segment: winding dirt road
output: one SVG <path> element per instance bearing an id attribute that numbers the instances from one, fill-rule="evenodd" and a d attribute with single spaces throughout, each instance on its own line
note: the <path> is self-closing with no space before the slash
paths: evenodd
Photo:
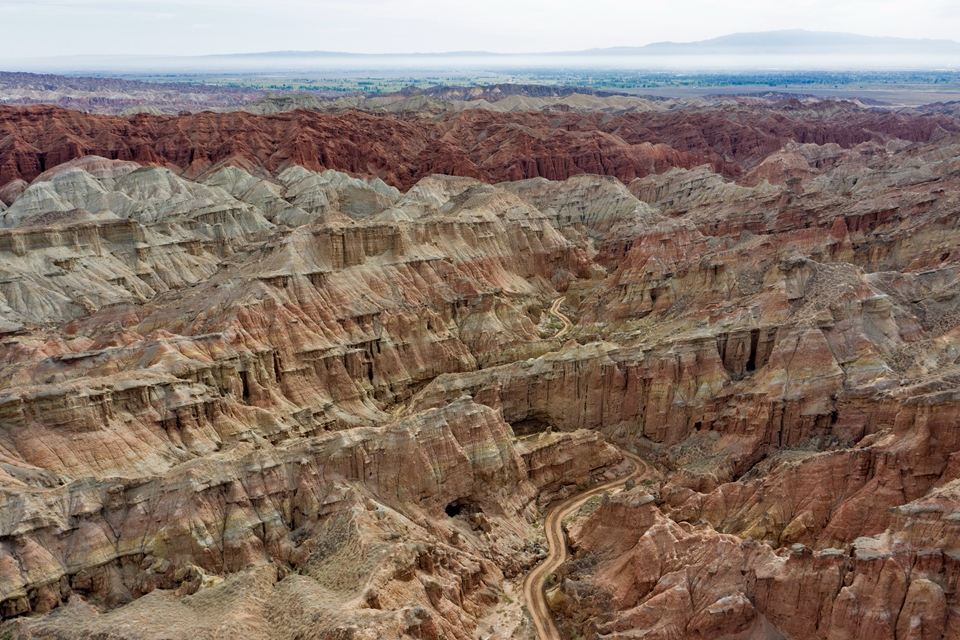
<path id="1" fill-rule="evenodd" d="M 545 596 L 545 579 L 568 559 L 568 550 L 562 524 L 564 519 L 579 509 L 586 501 L 595 496 L 624 486 L 628 480 L 633 479 L 648 472 L 649 468 L 646 462 L 631 453 L 621 450 L 622 454 L 634 463 L 634 471 L 627 476 L 604 484 L 560 502 L 550 507 L 544 519 L 544 530 L 549 548 L 548 556 L 529 573 L 523 584 L 523 594 L 541 640 L 562 640 L 558 629 L 551 615 Z"/>
<path id="2" fill-rule="evenodd" d="M 560 307 L 565 297 L 566 296 L 561 296 L 554 300 L 549 312 L 550 313 L 560 319 L 563 324 L 563 328 L 554 336 L 554 340 L 560 338 L 571 330 L 573 326 L 573 324 L 566 315 L 560 312 Z"/>

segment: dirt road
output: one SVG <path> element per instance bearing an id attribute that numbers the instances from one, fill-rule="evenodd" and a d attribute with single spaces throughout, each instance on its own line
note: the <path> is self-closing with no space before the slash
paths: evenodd
<path id="1" fill-rule="evenodd" d="M 563 328 L 554 336 L 554 339 L 560 338 L 571 330 L 573 326 L 573 324 L 568 317 L 561 313 L 559 310 L 565 296 L 561 296 L 554 300 L 549 312 L 559 318 L 563 324 Z"/>
<path id="2" fill-rule="evenodd" d="M 576 511 L 589 499 L 604 492 L 621 488 L 627 481 L 650 472 L 647 463 L 631 453 L 620 450 L 624 455 L 634 463 L 634 471 L 627 476 L 601 485 L 551 506 L 544 519 L 544 530 L 549 548 L 548 556 L 530 572 L 523 584 L 523 594 L 541 640 L 562 640 L 548 608 L 544 590 L 546 578 L 568 559 L 568 551 L 565 537 L 562 527 L 563 520 Z M 558 306 L 559 299 L 553 305 Z"/>

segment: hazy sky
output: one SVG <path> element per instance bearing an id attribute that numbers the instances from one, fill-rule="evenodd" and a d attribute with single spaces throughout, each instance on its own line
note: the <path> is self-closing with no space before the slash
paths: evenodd
<path id="1" fill-rule="evenodd" d="M 376 53 L 475 50 L 518 52 L 573 50 L 612 46 L 637 46 L 665 40 L 687 42 L 738 32 L 798 28 L 917 38 L 960 39 L 960 3 L 956 0 L 732 0 L 335 0 L 0 0 L 4 28 L 0 37 L 0 59 L 81 54 L 149 54 L 188 55 L 286 50 L 320 50 Z"/>

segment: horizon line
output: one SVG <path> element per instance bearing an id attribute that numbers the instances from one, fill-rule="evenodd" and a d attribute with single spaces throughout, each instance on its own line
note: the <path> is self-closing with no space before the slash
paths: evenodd
<path id="1" fill-rule="evenodd" d="M 960 47 L 960 41 L 942 38 L 910 38 L 899 36 L 873 36 L 850 32 L 828 31 L 817 31 L 805 29 L 778 29 L 776 30 L 735 32 L 711 38 L 686 42 L 660 41 L 639 45 L 615 45 L 607 47 L 594 47 L 577 50 L 553 51 L 507 52 L 480 50 L 470 50 L 431 52 L 426 51 L 377 53 L 322 50 L 281 50 L 183 55 L 158 53 L 154 54 L 114 53 L 68 54 L 51 56 L 11 57 L 0 56 L 0 60 L 47 60 L 101 58 L 151 59 L 164 58 L 183 60 L 206 58 L 257 56 L 294 56 L 395 57 L 412 57 L 416 56 L 433 57 L 449 56 L 454 57 L 485 56 L 498 57 L 521 56 L 555 56 L 589 54 L 619 51 L 640 50 L 665 46 L 700 45 L 738 36 L 776 34 L 788 33 L 853 37 L 879 41 L 899 41 L 917 44 L 950 44 Z M 844 46 L 856 47 L 861 45 L 852 43 Z M 665 52 L 658 52 L 662 55 L 672 55 Z M 751 45 L 758 48 L 764 45 Z M 628 55 L 622 53 L 613 55 Z"/>

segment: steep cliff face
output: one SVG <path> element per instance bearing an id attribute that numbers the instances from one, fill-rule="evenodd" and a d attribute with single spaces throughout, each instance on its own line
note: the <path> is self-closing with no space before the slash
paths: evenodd
<path id="1" fill-rule="evenodd" d="M 514 584 L 543 554 L 540 519 L 546 506 L 629 466 L 610 442 L 645 456 L 657 470 L 642 484 L 595 502 L 567 524 L 574 553 L 548 596 L 567 634 L 690 638 L 942 638 L 960 630 L 956 589 L 958 415 L 960 145 L 943 121 L 810 106 L 789 115 L 729 106 L 614 117 L 551 114 L 550 135 L 537 131 L 547 114 L 462 114 L 439 117 L 209 114 L 180 118 L 101 119 L 53 110 L 3 111 L 5 167 L 26 160 L 9 150 L 49 142 L 66 120 L 82 136 L 116 145 L 112 157 L 61 158 L 0 193 L 0 609 L 11 637 L 275 637 L 277 625 L 304 637 L 464 638 L 527 633 Z M 733 112 L 749 145 L 716 160 L 721 125 Z M 578 175 L 594 165 L 549 158 L 561 151 L 574 158 L 596 143 L 603 175 Z M 344 166 L 312 156 L 323 139 Z M 640 126 L 670 142 L 658 150 Z M 638 146 L 667 160 L 637 159 Z M 136 137 L 142 155 L 120 151 Z"/>
<path id="2" fill-rule="evenodd" d="M 519 439 L 498 413 L 465 399 L 425 412 L 404 410 L 403 402 L 435 376 L 540 355 L 559 346 L 537 326 L 537 315 L 556 295 L 553 280 L 597 277 L 589 256 L 560 233 L 549 216 L 507 191 L 479 183 L 446 186 L 444 178 L 429 179 L 405 196 L 382 183 L 296 168 L 262 179 L 238 168 L 224 168 L 198 184 L 164 169 L 89 157 L 45 173 L 19 195 L 5 214 L 2 392 L 4 513 L 2 611 L 7 618 L 65 607 L 62 617 L 18 622 L 14 633 L 41 636 L 66 627 L 81 635 L 133 624 L 153 606 L 183 607 L 194 591 L 229 618 L 237 590 L 259 601 L 256 618 L 231 629 L 270 638 L 266 620 L 283 615 L 288 598 L 313 598 L 319 588 L 346 613 L 319 622 L 312 612 L 294 626 L 319 637 L 350 624 L 377 634 L 467 637 L 504 590 L 504 574 L 512 579 L 538 558 L 533 527 L 538 494 L 585 482 L 622 458 L 595 433 L 585 431 Z M 203 615 L 183 610 L 185 634 L 204 629 Z M 131 603 L 103 619 L 91 612 Z"/>
<path id="3" fill-rule="evenodd" d="M 577 559 L 567 564 L 551 600 L 570 626 L 594 635 L 614 635 L 644 632 L 650 637 L 801 638 L 948 638 L 957 632 L 956 610 L 950 602 L 957 577 L 957 563 L 942 545 L 957 534 L 944 521 L 944 512 L 954 509 L 952 482 L 920 503 L 909 503 L 895 510 L 895 523 L 877 537 L 862 537 L 848 547 L 813 550 L 799 542 L 776 550 L 766 544 L 716 532 L 708 523 L 671 522 L 655 507 L 656 499 L 640 487 L 617 496 L 571 527 L 571 542 L 577 550 Z"/>
<path id="4" fill-rule="evenodd" d="M 377 176 L 395 187 L 406 189 L 428 175 L 436 173 L 473 177 L 493 182 L 541 177 L 556 181 L 582 174 L 612 175 L 625 182 L 676 167 L 689 168 L 708 163 L 725 176 L 739 176 L 791 141 L 848 147 L 867 142 L 883 143 L 890 139 L 928 141 L 959 128 L 952 117 L 936 114 L 919 116 L 867 111 L 852 105 L 826 102 L 816 106 L 731 104 L 617 114 L 572 112 L 559 114 L 525 110 L 509 113 L 472 109 L 437 116 L 416 111 L 374 115 L 355 111 L 331 115 L 299 110 L 264 116 L 239 112 L 218 114 L 207 111 L 188 116 L 155 116 L 143 113 L 128 117 L 98 116 L 46 106 L 0 109 L 0 188 L 17 179 L 31 180 L 48 169 L 86 154 L 175 168 L 187 178 L 200 177 L 227 164 L 260 168 L 274 174 L 294 165 L 313 170 L 331 169 Z"/>
<path id="5" fill-rule="evenodd" d="M 582 548 L 556 598 L 569 624 L 585 633 L 610 634 L 643 628 L 652 637 L 949 637 L 958 621 L 950 556 L 957 541 L 940 525 L 951 511 L 955 420 L 954 289 L 956 146 L 943 142 L 933 146 L 912 146 L 901 165 L 898 151 L 861 147 L 821 169 L 812 153 L 801 195 L 787 175 L 785 188 L 765 186 L 752 190 L 722 183 L 703 170 L 671 173 L 631 184 L 633 191 L 672 218 L 625 219 L 605 240 L 597 259 L 612 267 L 611 277 L 581 303 L 581 329 L 656 353 L 666 342 L 677 363 L 688 362 L 688 382 L 667 368 L 667 354 L 655 358 L 673 379 L 665 397 L 676 419 L 657 430 L 649 405 L 637 420 L 645 429 L 616 433 L 655 455 L 668 471 L 651 498 L 627 498 L 597 511 L 582 528 Z M 619 521 L 647 523 L 621 530 Z"/>
<path id="6" fill-rule="evenodd" d="M 409 416 L 379 429 L 354 429 L 296 441 L 288 446 L 272 448 L 245 442 L 176 466 L 163 474 L 80 480 L 49 488 L 25 489 L 7 507 L 3 536 L 13 542 L 6 557 L 21 572 L 5 574 L 2 589 L 7 613 L 48 610 L 69 592 L 108 603 L 124 602 L 157 589 L 182 588 L 187 575 L 235 573 L 251 565 L 276 565 L 313 572 L 320 544 L 370 544 L 351 540 L 391 527 L 376 522 L 388 516 L 418 530 L 422 542 L 431 536 L 448 541 L 459 526 L 443 510 L 452 503 L 465 500 L 498 527 L 500 544 L 488 548 L 465 529 L 462 548 L 476 564 L 482 551 L 506 554 L 512 563 L 529 564 L 522 540 L 509 531 L 527 523 L 517 518 L 538 490 L 561 477 L 584 478 L 593 467 L 616 462 L 616 452 L 596 438 L 575 434 L 550 444 L 527 443 L 521 453 L 511 440 L 509 427 L 490 409 L 462 400 L 445 408 Z M 549 460 L 569 455 L 579 462 L 550 477 L 529 474 L 525 459 Z M 349 588 L 361 588 L 387 559 L 377 557 L 349 559 L 366 574 Z M 373 518 L 373 532 L 352 531 L 358 522 L 337 533 L 347 539 L 328 541 L 329 528 Z M 490 580 L 499 580 L 499 570 L 490 569 Z"/>
<path id="7" fill-rule="evenodd" d="M 585 597 L 575 584 L 562 584 L 557 612 L 579 632 L 603 634 L 642 629 L 656 637 L 761 637 L 771 633 L 789 637 L 898 637 L 917 627 L 932 635 L 956 625 L 951 573 L 938 563 L 935 578 L 909 571 L 918 558 L 942 557 L 956 542 L 941 530 L 903 542 L 901 514 L 921 514 L 914 504 L 953 482 L 955 403 L 955 216 L 956 146 L 912 146 L 900 165 L 897 150 L 856 149 L 822 170 L 812 158 L 803 195 L 778 186 L 747 188 L 727 183 L 705 170 L 677 171 L 630 185 L 657 210 L 625 212 L 605 236 L 596 258 L 611 274 L 594 287 L 578 287 L 567 299 L 579 303 L 577 336 L 583 341 L 601 337 L 607 340 L 487 371 L 440 376 L 415 399 L 414 407 L 440 406 L 463 393 L 502 411 L 508 422 L 530 422 L 557 429 L 598 428 L 614 440 L 644 450 L 664 465 L 666 473 L 648 509 L 663 521 L 669 545 L 655 553 L 680 554 L 673 568 L 646 581 L 668 590 L 663 575 L 719 565 L 738 572 L 745 555 L 727 557 L 724 544 L 748 540 L 757 549 L 789 559 L 790 575 L 779 573 L 764 589 L 721 575 L 703 600 L 654 590 L 619 601 L 605 591 L 629 563 L 625 553 L 640 552 L 617 531 L 608 531 L 570 567 L 598 593 Z M 687 609 L 669 625 L 659 620 L 669 595 Z M 693 541 L 677 523 L 693 525 L 711 550 L 686 551 Z M 840 573 L 833 588 L 816 587 L 826 563 Z M 889 572 L 878 585 L 884 561 L 897 563 L 900 578 Z M 615 527 L 623 515 L 607 515 L 601 527 Z M 609 574 L 594 564 L 599 554 L 610 562 Z M 893 589 L 886 580 L 899 580 L 903 589 Z"/>
<path id="8" fill-rule="evenodd" d="M 202 455 L 240 438 L 260 437 L 276 443 L 292 436 L 383 421 L 391 407 L 438 374 L 539 354 L 554 347 L 541 337 L 525 309 L 549 297 L 555 272 L 591 277 L 586 256 L 562 237 L 538 211 L 502 191 L 488 190 L 451 207 L 410 221 L 313 223 L 267 236 L 235 224 L 210 227 L 178 223 L 180 217 L 160 214 L 146 197 L 154 221 L 143 223 L 104 211 L 78 224 L 69 219 L 50 226 L 21 226 L 8 231 L 7 322 L 12 332 L 21 326 L 74 320 L 57 339 L 30 330 L 4 344 L 4 400 L 17 458 L 68 476 L 131 471 L 145 463 L 109 441 L 137 425 L 150 432 L 163 424 L 163 433 L 137 438 L 154 472 L 182 459 L 185 452 Z M 85 434 L 63 451 L 48 443 L 37 452 L 32 442 L 70 423 Z M 271 226 L 253 205 L 232 205 L 269 232 Z M 99 416 L 101 428 L 88 431 L 80 425 Z M 181 179 L 150 169 L 160 181 Z M 177 242 L 169 242 L 171 231 L 182 232 Z"/>

